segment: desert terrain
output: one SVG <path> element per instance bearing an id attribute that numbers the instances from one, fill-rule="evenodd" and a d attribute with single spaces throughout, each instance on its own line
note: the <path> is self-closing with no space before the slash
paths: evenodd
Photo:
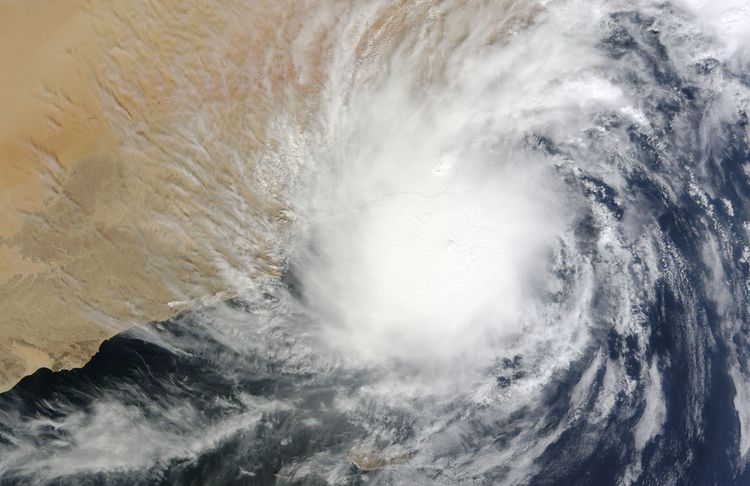
<path id="1" fill-rule="evenodd" d="M 293 60 L 291 47 L 310 11 L 300 2 L 223 2 L 220 7 L 205 1 L 131 2 L 4 0 L 0 5 L 0 141 L 0 388 L 6 390 L 22 377 L 41 367 L 56 369 L 76 367 L 86 362 L 104 339 L 128 327 L 165 318 L 198 299 L 229 291 L 255 275 L 275 275 L 278 263 L 267 230 L 283 220 L 277 195 L 285 175 L 261 168 L 264 150 L 272 143 L 265 128 L 292 105 L 304 106 L 317 87 L 316 58 L 325 48 L 326 32 L 311 40 L 321 51 L 297 52 Z"/>

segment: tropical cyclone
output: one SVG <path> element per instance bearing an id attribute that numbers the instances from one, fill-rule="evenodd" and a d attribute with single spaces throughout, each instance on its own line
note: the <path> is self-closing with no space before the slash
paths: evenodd
<path id="1" fill-rule="evenodd" d="M 421 484 L 750 484 L 750 333 L 750 79 L 746 76 L 750 12 L 734 0 L 667 2 L 645 0 L 465 1 L 363 0 L 283 13 L 268 4 L 261 17 L 273 26 L 264 31 L 251 2 L 229 11 L 146 4 L 112 14 L 127 26 L 120 37 L 101 26 L 101 39 L 117 39 L 91 69 L 107 131 L 115 141 L 67 172 L 50 206 L 34 213 L 17 242 L 51 262 L 56 248 L 99 266 L 89 274 L 65 262 L 55 292 L 102 324 L 154 318 L 144 301 L 177 309 L 196 295 L 212 296 L 162 322 L 131 328 L 110 339 L 80 370 L 38 372 L 0 396 L 0 483 L 9 483 Z M 137 265 L 114 267 L 95 252 L 98 230 L 111 245 L 133 243 L 113 255 L 138 255 Z M 140 267 L 150 294 L 120 278 Z M 35 346 L 19 344 L 30 359 L 44 359 Z M 142 66 L 152 48 L 161 61 Z M 244 57 L 235 51 L 265 41 Z M 110 18 L 93 5 L 91 19 Z M 203 39 L 190 51 L 194 28 Z M 119 321 L 116 304 L 130 305 Z"/>
<path id="2" fill-rule="evenodd" d="M 134 324 L 166 318 L 180 307 L 257 276 L 275 274 L 276 259 L 262 229 L 283 221 L 276 195 L 286 175 L 258 170 L 266 143 L 265 128 L 280 108 L 306 103 L 317 86 L 316 57 L 325 50 L 326 36 L 309 40 L 310 50 L 292 55 L 291 45 L 309 8 L 301 2 L 233 1 L 216 6 L 202 1 L 8 1 L 0 6 L 0 93 L 0 281 L 0 391 L 39 367 L 68 368 L 82 365 L 98 348 L 102 340 Z"/>

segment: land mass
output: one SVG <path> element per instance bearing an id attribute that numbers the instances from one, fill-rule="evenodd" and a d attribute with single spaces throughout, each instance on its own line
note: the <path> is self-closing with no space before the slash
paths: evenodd
<path id="1" fill-rule="evenodd" d="M 223 2 L 220 7 L 205 1 L 6 0 L 0 3 L 0 103 L 0 338 L 0 390 L 10 389 L 20 378 L 42 367 L 61 369 L 81 366 L 94 354 L 103 340 L 133 325 L 163 319 L 199 299 L 243 285 L 242 280 L 278 274 L 273 229 L 284 221 L 278 194 L 285 181 L 258 183 L 263 150 L 271 144 L 266 127 L 274 112 L 304 112 L 288 105 L 304 105 L 319 83 L 315 70 L 317 52 L 306 53 L 310 61 L 303 75 L 293 60 L 291 45 L 309 14 L 304 2 L 239 1 Z M 323 32 L 316 41 L 323 47 L 327 38 Z"/>

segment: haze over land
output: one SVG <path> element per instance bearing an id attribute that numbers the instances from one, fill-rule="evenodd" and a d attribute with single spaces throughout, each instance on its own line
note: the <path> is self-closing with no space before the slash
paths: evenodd
<path id="1" fill-rule="evenodd" d="M 414 35 L 445 35 L 440 41 L 446 49 L 461 45 L 471 29 L 469 17 L 451 17 L 434 6 L 397 2 L 356 6 L 347 2 L 291 1 L 126 1 L 68 0 L 61 2 L 11 0 L 0 4 L 0 65 L 9 67 L 11 75 L 0 80 L 0 100 L 6 108 L 0 115 L 0 208 L 4 216 L 0 231 L 0 390 L 12 386 L 20 377 L 42 366 L 57 369 L 80 366 L 94 353 L 103 339 L 131 326 L 165 318 L 201 298 L 223 298 L 280 275 L 280 242 L 292 204 L 285 193 L 310 154 L 304 132 L 311 123 L 328 123 L 324 116 L 338 95 L 346 99 L 351 88 L 334 66 L 351 56 L 376 66 L 387 66 L 403 41 L 416 42 Z M 471 34 L 486 45 L 498 44 L 528 24 L 538 10 L 536 3 L 499 1 L 478 3 L 473 9 L 489 13 L 497 21 Z M 440 73 L 452 69 L 449 59 L 438 60 L 426 55 L 409 60 Z M 331 49 L 336 36 L 352 43 L 350 52 Z M 347 17 L 362 19 L 349 25 L 336 23 Z M 420 32 L 422 26 L 438 26 L 432 33 Z M 335 200 L 327 204 L 347 205 L 353 201 Z M 409 176 L 396 185 L 414 185 Z M 426 82 L 445 83 L 440 75 Z M 329 92 L 338 85 L 343 95 Z"/>

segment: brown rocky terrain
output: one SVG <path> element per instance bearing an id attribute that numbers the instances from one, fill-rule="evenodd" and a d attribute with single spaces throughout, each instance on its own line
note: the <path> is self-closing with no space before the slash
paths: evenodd
<path id="1" fill-rule="evenodd" d="M 309 14 L 302 2 L 253 1 L 215 2 L 172 0 L 168 1 L 4 0 L 0 8 L 0 158 L 0 391 L 41 366 L 56 369 L 80 366 L 95 352 L 102 340 L 130 326 L 164 318 L 195 299 L 229 289 L 258 273 L 273 275 L 276 270 L 272 230 L 279 220 L 281 204 L 276 198 L 284 177 L 259 170 L 263 150 L 270 142 L 266 132 L 269 121 L 286 106 L 303 103 L 317 86 L 316 56 L 325 49 L 326 32 L 311 34 L 321 51 L 297 52 L 293 60 L 291 45 Z"/>

